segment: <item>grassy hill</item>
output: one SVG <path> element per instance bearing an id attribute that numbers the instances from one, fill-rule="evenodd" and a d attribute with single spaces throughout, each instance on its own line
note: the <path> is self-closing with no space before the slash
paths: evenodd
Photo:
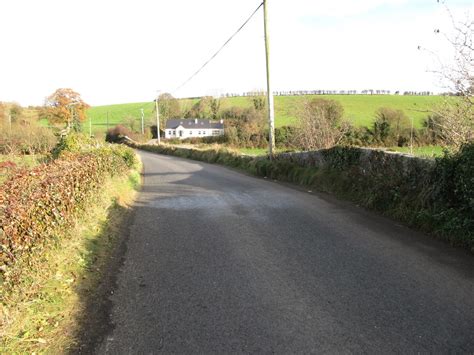
<path id="1" fill-rule="evenodd" d="M 315 97 L 339 101 L 343 106 L 345 111 L 344 116 L 357 126 L 370 126 L 374 119 L 375 111 L 381 107 L 389 107 L 403 110 L 409 117 L 413 117 L 415 126 L 419 128 L 427 115 L 426 110 L 442 100 L 440 96 L 409 96 L 387 95 L 311 95 L 306 96 L 275 96 L 275 120 L 276 126 L 293 125 L 297 120 L 298 109 L 304 101 Z M 88 116 L 92 123 L 94 132 L 106 131 L 107 125 L 107 114 L 108 116 L 108 126 L 112 127 L 120 123 L 129 125 L 133 123 L 138 130 L 140 126 L 141 109 L 144 110 L 145 122 L 154 122 L 154 102 L 146 102 L 144 103 L 133 103 L 91 107 L 88 111 Z M 221 110 L 232 106 L 247 107 L 252 106 L 252 99 L 248 97 L 221 98 Z M 198 99 L 180 99 L 181 109 L 191 107 Z"/>

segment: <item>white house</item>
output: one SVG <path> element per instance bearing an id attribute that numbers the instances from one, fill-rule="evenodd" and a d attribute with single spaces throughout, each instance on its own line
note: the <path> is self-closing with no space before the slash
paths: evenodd
<path id="1" fill-rule="evenodd" d="M 166 121 L 165 135 L 165 139 L 177 138 L 182 139 L 197 137 L 198 138 L 216 136 L 220 136 L 224 134 L 224 125 L 223 120 L 216 122 L 206 119 L 170 119 Z"/>

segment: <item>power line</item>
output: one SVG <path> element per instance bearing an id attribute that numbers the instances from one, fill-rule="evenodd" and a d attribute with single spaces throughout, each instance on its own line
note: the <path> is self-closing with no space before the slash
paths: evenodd
<path id="1" fill-rule="evenodd" d="M 263 1 L 253 12 L 242 25 L 238 28 L 236 32 L 231 35 L 230 37 L 207 61 L 193 74 L 178 87 L 173 91 L 177 91 L 180 89 L 190 81 L 201 71 L 214 59 L 231 40 L 242 30 L 257 12 L 263 5 Z"/>

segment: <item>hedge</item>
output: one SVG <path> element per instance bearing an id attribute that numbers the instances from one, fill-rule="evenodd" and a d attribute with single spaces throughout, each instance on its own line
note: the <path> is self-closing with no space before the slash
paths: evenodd
<path id="1" fill-rule="evenodd" d="M 129 148 L 122 146 L 102 147 L 86 153 L 63 153 L 61 158 L 29 170 L 19 168 L 0 188 L 0 286 L 14 285 L 21 273 L 21 268 L 13 267 L 21 262 L 22 268 L 35 262 L 30 256 L 34 254 L 39 255 L 44 247 L 57 241 L 64 232 L 73 225 L 75 220 L 93 201 L 104 180 L 113 176 L 123 174 L 137 163 L 135 153 Z"/>
<path id="2" fill-rule="evenodd" d="M 370 149 L 350 147 L 337 147 L 313 152 L 287 153 L 277 154 L 272 161 L 265 157 L 252 157 L 244 156 L 226 149 L 199 150 L 167 146 L 145 145 L 132 145 L 136 148 L 154 152 L 225 165 L 241 169 L 256 175 L 309 186 L 317 190 L 327 192 L 390 216 L 448 241 L 453 245 L 462 247 L 474 252 L 474 143 L 464 146 L 458 153 L 448 154 L 435 160 L 419 158 Z"/>

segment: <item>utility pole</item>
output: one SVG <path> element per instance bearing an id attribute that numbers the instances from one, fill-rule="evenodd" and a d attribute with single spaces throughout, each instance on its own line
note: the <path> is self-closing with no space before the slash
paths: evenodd
<path id="1" fill-rule="evenodd" d="M 159 113 L 159 107 L 158 103 L 159 95 L 158 93 L 156 100 L 155 101 L 156 118 L 157 136 L 157 144 L 160 144 L 160 130 Z"/>
<path id="2" fill-rule="evenodd" d="M 274 127 L 274 101 L 273 94 L 271 86 L 270 77 L 270 54 L 269 35 L 267 15 L 268 10 L 267 6 L 268 0 L 263 0 L 264 14 L 264 26 L 265 42 L 266 64 L 267 91 L 268 116 L 269 126 L 269 156 L 272 160 L 275 148 Z"/>
<path id="3" fill-rule="evenodd" d="M 9 130 L 11 134 L 12 128 L 12 121 L 11 114 L 10 112 L 8 116 L 9 122 Z"/>
<path id="4" fill-rule="evenodd" d="M 141 110 L 141 132 L 143 136 L 144 134 L 144 110 L 143 108 L 139 109 Z"/>

